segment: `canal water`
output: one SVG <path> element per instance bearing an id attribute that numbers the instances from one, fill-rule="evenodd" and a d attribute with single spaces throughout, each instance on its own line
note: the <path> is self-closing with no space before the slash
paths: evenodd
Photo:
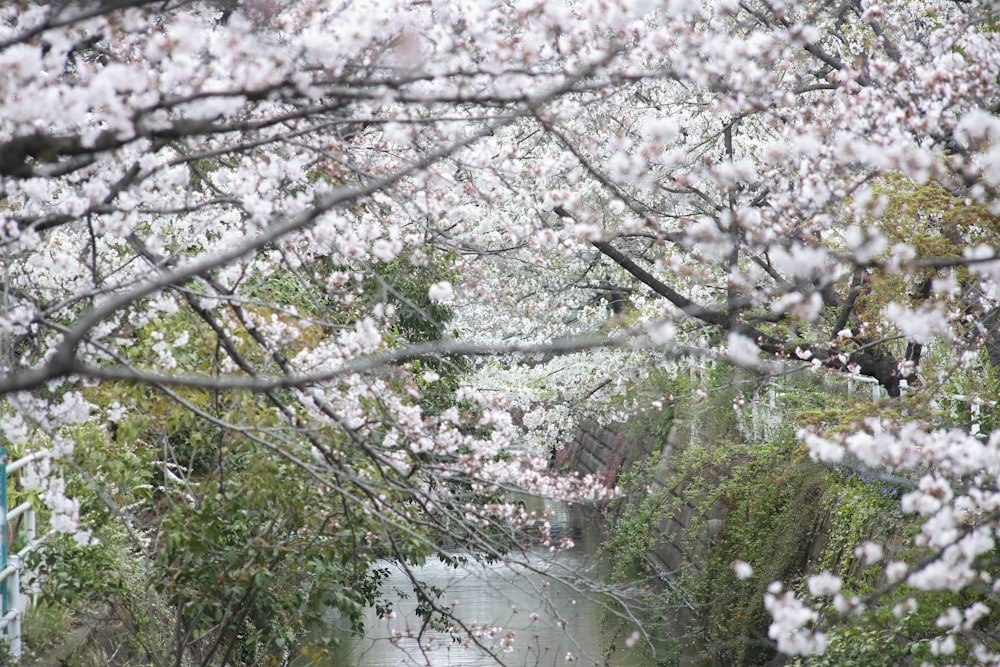
<path id="1" fill-rule="evenodd" d="M 608 594 L 600 592 L 601 569 L 596 552 L 602 538 L 595 512 L 546 501 L 553 534 L 572 534 L 576 546 L 553 555 L 542 546 L 519 557 L 520 565 L 474 563 L 457 568 L 435 561 L 411 570 L 417 579 L 445 591 L 439 602 L 451 606 L 456 617 L 471 631 L 476 641 L 457 641 L 449 630 L 425 628 L 415 610 L 416 600 L 396 593 L 412 591 L 406 571 L 390 564 L 391 575 L 383 587 L 384 594 L 395 603 L 391 618 L 378 618 L 374 610 L 367 611 L 365 637 L 353 637 L 343 629 L 330 629 L 343 639 L 340 646 L 321 664 L 325 667 L 380 667 L 407 665 L 443 667 L 586 665 L 625 667 L 654 664 L 665 659 L 662 646 L 654 662 L 635 624 L 617 613 L 620 608 Z"/>

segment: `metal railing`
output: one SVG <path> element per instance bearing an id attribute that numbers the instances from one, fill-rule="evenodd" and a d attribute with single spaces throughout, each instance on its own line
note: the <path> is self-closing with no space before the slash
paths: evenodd
<path id="1" fill-rule="evenodd" d="M 738 424 L 743 435 L 754 440 L 765 440 L 772 436 L 786 415 L 780 404 L 780 399 L 784 394 L 781 380 L 769 379 L 754 395 L 750 400 L 748 417 Z M 987 401 L 975 395 L 945 393 L 931 398 L 931 405 L 937 408 L 954 420 L 959 417 L 960 406 L 965 406 L 967 410 L 967 425 L 970 435 L 983 437 L 984 407 L 993 408 L 998 404 L 994 401 Z M 875 378 L 857 375 L 845 376 L 826 376 L 834 381 L 845 381 L 847 395 L 851 397 L 858 396 L 869 400 L 865 395 L 870 393 L 870 400 L 875 403 L 887 396 L 885 390 Z M 901 384 L 901 390 L 904 396 L 910 390 L 904 380 Z"/>
<path id="2" fill-rule="evenodd" d="M 20 659 L 23 650 L 22 637 L 22 625 L 24 614 L 34 601 L 34 595 L 22 592 L 22 570 L 25 558 L 41 541 L 37 536 L 36 513 L 31 502 L 22 502 L 11 510 L 7 511 L 7 479 L 33 461 L 42 457 L 38 454 L 30 454 L 8 465 L 6 448 L 0 446 L 0 630 L 7 642 L 11 656 L 16 660 Z M 15 554 L 10 554 L 9 550 L 15 538 L 13 527 L 20 517 L 24 517 L 18 529 L 18 536 L 22 538 L 24 546 Z"/>

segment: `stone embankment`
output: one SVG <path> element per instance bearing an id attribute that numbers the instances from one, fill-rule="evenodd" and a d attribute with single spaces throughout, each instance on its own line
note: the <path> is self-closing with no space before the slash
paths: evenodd
<path id="1" fill-rule="evenodd" d="M 601 425 L 595 421 L 585 421 L 579 425 L 572 441 L 556 454 L 556 463 L 582 475 L 590 474 L 611 485 L 636 462 L 658 453 L 658 466 L 650 492 L 663 490 L 662 481 L 673 478 L 670 466 L 672 455 L 688 445 L 691 434 L 685 429 L 672 429 L 666 440 L 647 437 L 633 432 L 627 424 Z M 692 479 L 681 479 L 668 489 L 666 503 L 677 509 L 662 518 L 657 529 L 659 537 L 650 557 L 664 576 L 686 569 L 698 570 L 700 558 L 710 547 L 713 539 L 724 527 L 728 509 L 722 499 L 694 498 L 685 493 Z M 833 507 L 823 513 L 814 528 L 808 545 L 800 545 L 809 570 L 815 570 L 828 543 L 834 518 Z M 900 535 L 886 545 L 891 553 L 903 548 Z M 608 519 L 614 523 L 619 517 L 612 515 Z"/>
<path id="2" fill-rule="evenodd" d="M 625 424 L 601 425 L 595 421 L 585 421 L 579 425 L 572 441 L 557 454 L 557 462 L 582 475 L 590 474 L 610 485 L 614 484 L 621 473 L 643 458 L 659 453 L 659 474 L 654 477 L 659 480 L 668 478 L 671 455 L 679 445 L 673 441 L 674 432 L 663 442 L 632 433 Z M 683 482 L 668 491 L 670 500 L 680 509 L 671 516 L 662 520 L 658 531 L 661 537 L 651 555 L 665 573 L 671 573 L 698 561 L 697 556 L 707 548 L 711 539 L 721 527 L 726 510 L 718 501 L 709 507 L 700 507 L 685 498 L 685 486 Z"/>

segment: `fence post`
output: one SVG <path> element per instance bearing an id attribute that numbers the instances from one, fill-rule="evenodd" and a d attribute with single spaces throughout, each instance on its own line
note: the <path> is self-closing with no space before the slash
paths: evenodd
<path id="1" fill-rule="evenodd" d="M 5 583 L 8 588 L 8 602 L 10 609 L 14 611 L 14 616 L 8 624 L 8 638 L 11 655 L 18 661 L 22 654 L 22 603 L 20 597 L 20 561 L 18 555 L 11 555 L 9 564 L 15 569 Z"/>
<path id="2" fill-rule="evenodd" d="M 0 572 L 8 566 L 9 538 L 9 530 L 7 512 L 7 447 L 0 447 Z M 0 605 L 0 617 L 6 616 L 10 608 L 8 580 L 4 580 L 0 585 L 0 597 L 3 601 Z M 10 635 L 9 631 L 5 630 L 5 634 Z"/>

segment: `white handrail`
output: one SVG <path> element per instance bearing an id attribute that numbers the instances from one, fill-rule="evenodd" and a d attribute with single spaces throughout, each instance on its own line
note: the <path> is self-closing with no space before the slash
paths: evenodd
<path id="1" fill-rule="evenodd" d="M 8 464 L 7 471 L 8 476 L 13 473 L 18 471 L 27 464 L 40 459 L 48 455 L 47 453 L 34 452 L 24 456 L 17 460 Z"/>
<path id="2" fill-rule="evenodd" d="M 754 437 L 759 438 L 769 436 L 775 425 L 775 417 L 781 413 L 781 409 L 777 404 L 776 397 L 780 395 L 776 389 L 780 389 L 782 381 L 771 378 L 765 383 L 766 393 L 762 390 L 755 393 L 749 402 L 752 433 Z M 952 394 L 942 394 L 937 397 L 954 405 L 961 404 L 968 404 L 970 418 L 969 433 L 974 436 L 982 435 L 983 406 L 991 407 L 996 405 L 997 401 L 989 401 L 974 395 Z M 872 377 L 852 374 L 845 376 L 829 376 L 836 379 L 846 379 L 848 396 L 854 396 L 854 384 L 869 385 L 872 393 L 871 398 L 872 402 L 878 402 L 883 396 L 883 390 L 878 380 Z M 908 389 L 904 382 L 900 389 L 905 393 Z M 951 417 L 957 416 L 954 406 L 951 410 Z"/>
<path id="3" fill-rule="evenodd" d="M 25 545 L 17 554 L 9 554 L 7 566 L 0 573 L 0 583 L 6 582 L 7 610 L 0 619 L 0 629 L 7 640 L 11 657 L 16 661 L 20 660 L 23 651 L 22 632 L 23 617 L 27 610 L 34 603 L 33 595 L 22 595 L 21 586 L 21 573 L 25 557 L 43 541 L 36 538 L 36 515 L 33 505 L 29 502 L 24 502 L 6 513 L 6 525 L 3 530 L 9 531 L 10 522 L 20 517 L 24 519 L 21 533 L 24 539 Z M 32 453 L 6 465 L 6 473 L 8 478 L 28 464 L 45 456 L 46 454 Z M 4 535 L 0 535 L 0 539 L 11 540 L 13 536 L 8 532 Z"/>
<path id="4" fill-rule="evenodd" d="M 10 655 L 18 662 L 22 654 L 22 622 L 24 613 L 27 609 L 27 605 L 22 603 L 22 597 L 20 593 L 20 580 L 21 560 L 18 555 L 11 555 L 8 560 L 8 565 L 0 574 L 0 581 L 7 581 L 7 596 L 9 612 L 0 619 L 0 627 L 3 627 L 8 640 Z"/>

